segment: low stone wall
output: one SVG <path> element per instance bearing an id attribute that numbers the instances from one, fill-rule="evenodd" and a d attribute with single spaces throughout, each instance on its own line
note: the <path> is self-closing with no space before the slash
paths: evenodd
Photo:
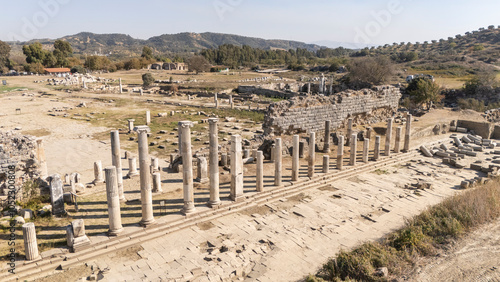
<path id="1" fill-rule="evenodd" d="M 487 122 L 481 122 L 462 120 L 458 120 L 457 122 L 457 126 L 460 127 L 466 128 L 470 130 L 473 130 L 476 134 L 481 136 L 482 138 L 487 139 L 491 138 L 493 134 L 495 129 L 495 125 L 493 123 Z"/>
<path id="2" fill-rule="evenodd" d="M 344 126 L 347 118 L 354 118 L 354 123 L 363 124 L 368 124 L 382 121 L 393 115 L 397 109 L 401 95 L 400 89 L 392 86 L 378 86 L 371 89 L 365 89 L 357 91 L 351 90 L 329 96 L 319 96 L 295 97 L 289 100 L 271 104 L 265 117 L 263 126 L 265 134 L 273 134 L 277 135 L 298 133 L 305 132 L 319 132 L 324 131 L 325 121 L 330 119 L 332 128 L 336 128 Z"/>

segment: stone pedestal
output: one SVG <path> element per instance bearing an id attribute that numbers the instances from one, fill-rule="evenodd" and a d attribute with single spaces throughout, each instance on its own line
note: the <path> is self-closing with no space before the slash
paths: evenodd
<path id="1" fill-rule="evenodd" d="M 218 108 L 218 93 L 214 93 L 214 100 L 215 108 Z"/>
<path id="2" fill-rule="evenodd" d="M 219 188 L 219 175 L 218 144 L 218 118 L 208 118 L 209 126 L 209 140 L 210 144 L 209 155 L 210 193 L 210 199 L 208 205 L 211 207 L 217 206 L 221 204 L 220 197 Z M 217 93 L 215 93 L 216 106 L 217 108 Z M 226 156 L 226 162 L 227 160 L 227 154 Z"/>
<path id="3" fill-rule="evenodd" d="M 116 236 L 123 231 L 121 217 L 120 202 L 118 190 L 117 177 L 116 168 L 113 166 L 105 168 L 106 180 L 106 189 L 108 209 L 109 223 L 109 228 L 108 235 L 112 236 Z"/>
<path id="4" fill-rule="evenodd" d="M 350 148 L 350 163 L 349 163 L 351 166 L 355 166 L 356 164 L 357 145 L 357 134 L 352 134 L 350 138 L 350 143 L 351 141 Z"/>
<path id="5" fill-rule="evenodd" d="M 406 128 L 405 135 L 404 146 L 403 150 L 407 153 L 410 149 L 411 131 L 412 116 L 411 114 L 407 114 L 406 123 Z"/>
<path id="6" fill-rule="evenodd" d="M 243 197 L 243 169 L 242 152 L 241 135 L 232 135 L 231 138 L 231 179 L 230 198 L 234 201 L 236 201 Z"/>
<path id="7" fill-rule="evenodd" d="M 390 147 L 392 136 L 393 119 L 394 118 L 389 118 L 388 121 L 386 133 L 386 138 L 384 155 L 386 156 L 390 156 L 391 152 L 390 151 Z"/>
<path id="8" fill-rule="evenodd" d="M 375 138 L 374 151 L 374 155 L 373 159 L 376 160 L 378 160 L 380 157 L 380 148 L 381 138 L 380 136 L 376 136 Z"/>
<path id="9" fill-rule="evenodd" d="M 402 127 L 397 127 L 396 130 L 396 135 L 395 142 L 394 153 L 398 154 L 401 150 L 400 147 L 401 143 Z"/>
<path id="10" fill-rule="evenodd" d="M 89 239 L 85 233 L 85 227 L 83 219 L 79 219 L 72 221 L 71 225 L 68 225 L 66 229 L 67 233 L 67 242 L 72 252 L 77 252 L 89 246 L 91 243 Z"/>
<path id="11" fill-rule="evenodd" d="M 121 161 L 120 144 L 119 133 L 116 129 L 110 132 L 111 141 L 112 161 L 112 165 L 116 168 L 117 176 L 118 189 L 119 193 L 120 201 L 124 202 L 126 199 L 123 190 L 123 183 L 122 166 Z"/>
<path id="12" fill-rule="evenodd" d="M 205 183 L 209 181 L 208 176 L 208 166 L 207 161 L 205 157 L 198 157 L 197 160 L 197 176 L 196 181 L 201 183 Z"/>
<path id="13" fill-rule="evenodd" d="M 263 192 L 264 190 L 264 184 L 263 179 L 264 181 L 263 172 L 263 163 L 264 159 L 263 152 L 261 151 L 257 151 L 257 155 L 256 174 L 256 190 L 259 192 Z"/>
<path id="14" fill-rule="evenodd" d="M 276 161 L 275 160 L 276 144 L 272 144 L 271 148 L 271 152 L 269 153 L 271 153 L 270 160 L 272 162 Z"/>
<path id="15" fill-rule="evenodd" d="M 160 171 L 159 162 L 159 158 L 154 157 L 152 158 L 151 159 L 152 165 L 151 163 L 153 170 L 153 172 L 157 172 Z"/>
<path id="16" fill-rule="evenodd" d="M 150 180 L 150 166 L 149 162 L 150 160 L 148 151 L 147 128 L 141 128 L 137 129 L 138 135 L 138 145 L 139 159 L 140 177 L 141 199 L 142 218 L 140 222 L 141 225 L 146 226 L 154 223 L 155 221 L 153 211 L 152 194 Z"/>
<path id="17" fill-rule="evenodd" d="M 95 184 L 103 183 L 104 181 L 102 165 L 102 162 L 99 160 L 94 163 L 94 176 L 95 178 L 93 182 Z"/>
<path id="18" fill-rule="evenodd" d="M 298 181 L 299 177 L 299 165 L 300 167 L 299 160 L 299 135 L 294 135 L 293 138 L 293 144 L 292 163 L 292 181 Z"/>
<path id="19" fill-rule="evenodd" d="M 323 173 L 328 173 L 329 171 L 329 161 L 330 159 L 329 155 L 323 155 Z"/>
<path id="20" fill-rule="evenodd" d="M 330 135 L 331 121 L 325 121 L 325 130 L 324 145 L 323 152 L 326 154 L 330 153 Z"/>
<path id="21" fill-rule="evenodd" d="M 370 139 L 365 138 L 364 140 L 363 153 L 363 161 L 364 163 L 368 163 L 369 159 L 369 151 Z"/>
<path id="22" fill-rule="evenodd" d="M 137 168 L 136 157 L 132 157 L 128 159 L 129 167 L 129 171 L 127 175 L 130 178 L 134 177 L 139 175 L 139 171 L 138 173 Z"/>
<path id="23" fill-rule="evenodd" d="M 275 143 L 275 154 L 274 152 L 275 159 L 274 163 L 275 165 L 275 176 L 274 185 L 277 186 L 281 186 L 282 184 L 282 142 L 281 138 L 276 138 Z"/>
<path id="24" fill-rule="evenodd" d="M 183 183 L 184 206 L 181 213 L 187 214 L 195 212 L 196 210 L 194 202 L 193 174 L 192 162 L 191 135 L 190 129 L 194 124 L 190 121 L 182 121 L 178 123 L 179 131 L 179 135 L 181 136 L 182 152 L 181 150 L 182 157 Z"/>
<path id="25" fill-rule="evenodd" d="M 38 250 L 36 234 L 35 227 L 34 223 L 30 222 L 23 224 L 22 228 L 23 234 L 24 245 L 26 260 L 29 261 L 35 260 L 39 258 L 39 254 Z"/>
<path id="26" fill-rule="evenodd" d="M 337 169 L 342 170 L 343 170 L 343 164 L 344 146 L 344 136 L 339 136 L 338 139 L 339 139 L 338 141 L 337 158 Z"/>
<path id="27" fill-rule="evenodd" d="M 131 133 L 133 131 L 134 127 L 134 125 L 135 119 L 128 119 L 128 130 L 129 128 L 128 132 Z"/>
<path id="28" fill-rule="evenodd" d="M 161 185 L 161 174 L 158 172 L 156 172 L 152 174 L 153 184 L 153 192 L 155 193 L 159 193 L 163 192 Z"/>
<path id="29" fill-rule="evenodd" d="M 146 125 L 150 125 L 151 121 L 151 116 L 150 111 L 146 111 Z"/>
<path id="30" fill-rule="evenodd" d="M 310 134 L 309 141 L 309 149 L 308 168 L 308 177 L 313 177 L 315 173 L 315 132 L 311 132 Z"/>

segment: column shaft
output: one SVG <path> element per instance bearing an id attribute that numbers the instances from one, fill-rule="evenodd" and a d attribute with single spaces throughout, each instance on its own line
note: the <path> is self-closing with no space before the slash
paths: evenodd
<path id="1" fill-rule="evenodd" d="M 116 168 L 113 166 L 105 168 L 106 184 L 106 189 L 108 209 L 109 221 L 109 228 L 108 235 L 112 236 L 116 236 L 123 231 L 122 221 L 121 220 L 120 201 L 119 197 L 118 188 Z"/>
<path id="2" fill-rule="evenodd" d="M 155 222 L 153 213 L 152 196 L 151 186 L 150 181 L 150 166 L 149 162 L 150 160 L 148 150 L 147 130 L 138 130 L 138 142 L 139 158 L 140 178 L 141 198 L 142 214 L 142 219 L 140 224 L 146 226 Z"/>

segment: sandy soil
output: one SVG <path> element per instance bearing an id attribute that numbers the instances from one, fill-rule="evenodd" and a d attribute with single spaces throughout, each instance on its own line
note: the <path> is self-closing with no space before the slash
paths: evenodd
<path id="1" fill-rule="evenodd" d="M 468 235 L 467 237 L 459 241 L 449 250 L 437 257 L 420 261 L 416 273 L 404 278 L 404 280 L 415 281 L 500 281 L 500 220 L 482 227 Z"/>

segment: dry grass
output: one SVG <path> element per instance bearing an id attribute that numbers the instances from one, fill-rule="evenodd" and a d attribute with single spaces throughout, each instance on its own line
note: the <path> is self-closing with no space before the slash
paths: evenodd
<path id="1" fill-rule="evenodd" d="M 420 257 L 435 255 L 441 249 L 446 249 L 450 243 L 482 225 L 500 217 L 500 181 L 496 180 L 487 184 L 447 199 L 441 203 L 428 209 L 419 215 L 409 220 L 405 227 L 389 235 L 382 242 L 366 243 L 350 251 L 341 251 L 335 258 L 328 261 L 317 275 L 308 277 L 306 281 L 336 281 L 353 279 L 363 281 L 384 281 L 388 279 L 375 276 L 374 272 L 379 267 L 388 267 L 390 277 L 401 275 L 410 271 L 412 265 Z"/>

